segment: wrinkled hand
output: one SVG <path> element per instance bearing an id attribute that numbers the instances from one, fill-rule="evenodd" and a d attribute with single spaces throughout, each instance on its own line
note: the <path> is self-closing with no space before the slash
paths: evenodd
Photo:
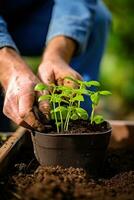
<path id="1" fill-rule="evenodd" d="M 68 76 L 72 77 L 76 79 L 82 80 L 82 78 L 80 74 L 74 70 L 62 59 L 58 58 L 59 59 L 47 60 L 43 60 L 43 61 L 40 65 L 38 69 L 38 75 L 41 81 L 45 83 L 46 84 L 51 85 L 49 84 L 53 83 L 57 85 L 62 85 L 72 87 L 76 87 L 76 85 L 73 81 L 65 79 L 64 78 Z"/>
<path id="2" fill-rule="evenodd" d="M 4 114 L 15 122 L 19 125 L 21 125 L 27 128 L 32 128 L 36 130 L 40 131 L 44 129 L 44 126 L 40 123 L 35 114 L 33 111 L 33 106 L 35 102 L 36 95 L 40 95 L 35 93 L 34 88 L 37 83 L 39 83 L 39 81 L 35 76 L 34 74 L 28 74 L 28 73 L 24 75 L 20 73 L 16 73 L 11 79 L 7 88 L 5 98 L 3 110 Z M 49 110 L 48 104 L 42 102 L 41 106 L 39 103 L 39 108 L 42 113 L 47 114 L 48 114 Z"/>
<path id="3" fill-rule="evenodd" d="M 36 103 L 36 110 L 40 110 L 41 115 L 43 112 L 44 116 L 48 117 L 49 113 L 49 107 L 48 102 L 45 102 L 37 103 L 37 99 L 40 94 L 34 91 L 34 88 L 36 84 L 40 82 L 40 81 L 33 73 L 24 61 L 19 55 L 17 52 L 10 48 L 6 47 L 0 50 L 0 80 L 3 87 L 5 91 L 5 98 L 4 102 L 3 111 L 5 115 L 16 123 L 16 124 L 21 125 L 27 128 L 35 129 L 40 131 L 44 129 L 44 125 L 42 125 L 37 115 L 34 111 L 35 106 L 34 106 Z"/>

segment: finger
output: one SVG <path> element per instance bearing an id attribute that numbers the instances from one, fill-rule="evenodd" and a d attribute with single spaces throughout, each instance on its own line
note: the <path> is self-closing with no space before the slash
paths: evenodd
<path id="1" fill-rule="evenodd" d="M 41 101 L 37 103 L 39 111 L 44 115 L 44 119 L 45 119 L 49 120 L 50 114 L 50 107 L 49 100 L 44 100 L 42 101 Z M 49 93 L 49 92 L 45 90 L 46 91 L 40 92 L 42 93 L 38 92 L 37 91 L 37 96 L 40 97 L 42 95 L 48 95 Z"/>
<path id="2" fill-rule="evenodd" d="M 59 78 L 56 83 L 56 85 L 60 85 L 58 86 L 63 85 L 63 79 L 61 78 Z"/>
<path id="3" fill-rule="evenodd" d="M 52 85 L 50 84 L 55 83 L 55 77 L 53 71 L 48 69 L 46 70 L 42 70 L 40 67 L 39 69 L 38 76 L 42 82 L 48 85 Z"/>
<path id="4" fill-rule="evenodd" d="M 83 80 L 83 77 L 78 73 L 76 73 L 76 79 L 81 80 Z"/>
<path id="5" fill-rule="evenodd" d="M 8 109 L 5 105 L 3 108 L 3 111 L 4 115 L 5 115 L 10 119 L 16 123 L 18 126 L 22 121 L 22 120 L 19 116 L 17 112 L 17 110 L 15 113 L 14 108 L 13 110 L 11 106 L 9 110 L 9 106 Z"/>
<path id="6" fill-rule="evenodd" d="M 30 92 L 28 93 L 22 94 L 19 98 L 18 104 L 20 105 L 18 105 L 19 109 L 19 116 L 22 118 L 24 118 L 27 112 L 28 114 L 32 109 L 35 98 L 34 92 Z"/>
<path id="7" fill-rule="evenodd" d="M 23 95 L 19 98 L 19 114 L 20 116 L 26 124 L 28 124 L 29 127 L 35 130 L 41 131 L 44 130 L 44 125 L 42 124 L 41 123 L 39 120 L 32 111 L 35 98 L 34 93 L 35 92 L 30 92 L 32 93 L 28 93 Z"/>
<path id="8" fill-rule="evenodd" d="M 13 95 L 8 94 L 8 92 L 7 92 L 5 97 L 3 109 L 3 112 L 5 115 L 16 123 L 19 124 L 21 120 L 21 118 L 19 116 L 17 107 L 18 99 L 16 95 L 12 94 Z"/>
<path id="9" fill-rule="evenodd" d="M 40 111 L 44 116 L 44 121 L 47 120 L 51 119 L 50 118 L 50 106 L 49 101 L 46 100 L 44 101 L 39 102 L 38 107 Z"/>
<path id="10" fill-rule="evenodd" d="M 17 106 L 16 105 L 12 105 L 12 102 L 6 100 L 3 107 L 3 113 L 10 119 L 18 125 L 20 125 L 26 128 L 30 128 L 30 126 L 25 122 L 23 120 L 19 115 L 18 113 Z M 11 106 L 8 106 L 9 105 Z"/>
<path id="11" fill-rule="evenodd" d="M 26 115 L 25 116 L 23 120 L 31 127 L 33 127 L 31 128 L 40 132 L 44 131 L 45 129 L 45 125 L 41 124 L 37 118 L 36 118 L 35 114 L 31 111 Z"/>
<path id="12" fill-rule="evenodd" d="M 75 88 L 78 88 L 79 87 L 79 83 L 78 85 L 75 81 L 67 79 L 64 79 L 64 86 Z M 83 80 L 82 76 L 77 72 L 75 70 L 74 73 L 70 75 L 67 75 L 75 79 L 76 80 Z"/>
<path id="13" fill-rule="evenodd" d="M 49 85 L 53 84 L 55 83 L 55 79 L 54 74 L 51 70 L 50 72 L 48 68 L 48 70 L 40 70 L 40 69 L 39 67 L 39 71 L 38 75 L 41 81 L 46 84 Z M 50 105 L 48 100 L 43 100 L 45 101 L 38 102 L 38 107 L 39 109 L 43 114 L 46 118 L 48 121 L 50 117 Z M 45 90 L 46 91 L 41 92 L 37 92 L 37 95 L 38 97 L 42 95 L 46 95 L 50 93 L 49 92 Z"/>
<path id="14" fill-rule="evenodd" d="M 63 81 L 63 85 L 71 88 L 78 88 L 78 84 L 77 83 L 73 81 L 68 79 L 64 79 Z"/>

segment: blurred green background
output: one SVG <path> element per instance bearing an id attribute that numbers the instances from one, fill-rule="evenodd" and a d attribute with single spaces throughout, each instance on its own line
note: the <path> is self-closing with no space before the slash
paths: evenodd
<path id="1" fill-rule="evenodd" d="M 105 0 L 106 5 L 108 6 L 112 13 L 113 17 L 112 25 L 109 37 L 108 39 L 107 48 L 102 61 L 100 79 L 103 84 L 104 88 L 108 89 L 112 91 L 112 96 L 106 100 L 102 102 L 103 112 L 107 113 L 106 114 L 107 118 L 114 119 L 121 119 L 134 120 L 134 9 L 134 0 L 115 0 L 114 2 L 109 0 Z"/>
<path id="2" fill-rule="evenodd" d="M 106 4 L 112 13 L 113 16 L 112 25 L 108 39 L 107 46 L 104 56 L 102 60 L 100 74 L 100 80 L 103 86 L 103 89 L 107 89 L 112 92 L 112 96 L 106 98 L 102 100 L 98 109 L 107 119 L 113 119 L 134 120 L 134 58 L 133 60 L 134 52 L 134 10 L 133 12 L 134 4 L 134 0 L 115 0 L 114 2 L 110 0 L 105 0 Z M 34 71 L 39 62 L 40 58 L 28 58 L 28 63 L 33 67 Z"/>

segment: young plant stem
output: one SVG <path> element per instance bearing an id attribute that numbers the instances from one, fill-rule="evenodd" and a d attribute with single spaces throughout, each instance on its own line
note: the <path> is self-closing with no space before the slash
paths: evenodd
<path id="1" fill-rule="evenodd" d="M 64 128 L 65 131 L 68 131 L 68 127 L 70 115 L 70 109 L 67 114 L 67 115 Z"/>
<path id="2" fill-rule="evenodd" d="M 78 101 L 78 108 L 80 108 L 80 101 Z M 82 84 L 80 84 L 80 90 L 82 88 Z"/>
<path id="3" fill-rule="evenodd" d="M 56 109 L 55 104 L 53 101 L 53 107 L 55 120 L 57 129 L 58 134 L 59 133 L 59 129 L 57 117 L 55 110 Z"/>
<path id="4" fill-rule="evenodd" d="M 56 102 L 52 102 L 53 106 L 54 113 L 55 121 L 58 134 L 59 132 L 59 127 L 58 122 L 57 115 L 55 111 L 56 108 L 55 103 Z M 51 94 L 53 97 L 53 95 L 55 92 L 56 88 L 53 88 L 53 90 Z"/>
<path id="5" fill-rule="evenodd" d="M 96 106 L 98 105 L 99 101 L 99 95 L 103 95 L 105 96 L 111 94 L 110 92 L 106 90 L 102 91 L 103 90 L 98 90 L 98 87 L 100 87 L 100 83 L 96 81 L 91 81 L 85 82 L 87 81 L 74 80 L 73 78 L 69 77 L 67 77 L 71 80 L 75 81 L 73 82 L 78 83 L 78 89 L 73 89 L 63 86 L 57 86 L 53 84 L 49 87 L 46 85 L 40 84 L 35 87 L 35 91 L 38 91 L 49 90 L 50 96 L 49 94 L 47 98 L 49 99 L 52 109 L 52 120 L 54 117 L 56 127 L 58 132 L 68 131 L 69 124 L 70 120 L 85 119 L 85 121 L 88 117 L 88 113 L 85 110 L 81 108 L 81 102 L 85 100 L 84 99 L 83 95 L 85 95 L 89 97 L 89 104 L 91 100 L 92 105 L 92 109 L 90 117 L 91 124 L 95 123 L 100 124 L 98 123 L 102 123 L 103 119 L 102 116 L 98 115 L 99 116 L 94 116 Z M 90 91 L 90 86 L 95 86 L 96 90 L 95 91 L 91 89 Z M 40 97 L 39 101 L 44 99 L 45 101 L 44 94 L 41 99 Z M 61 94 L 60 98 L 59 96 L 59 91 Z M 63 102 L 63 108 L 61 105 Z"/>
<path id="6" fill-rule="evenodd" d="M 92 106 L 91 119 L 91 124 L 92 124 L 94 120 L 94 116 L 95 106 L 93 104 Z"/>
<path id="7" fill-rule="evenodd" d="M 69 107 L 72 107 L 73 103 L 72 101 L 71 103 L 71 99 L 68 107 L 68 108 L 69 110 L 67 114 L 64 126 L 64 130 L 67 131 L 68 131 L 69 122 L 70 118 L 71 109 L 69 109 Z"/>
<path id="8" fill-rule="evenodd" d="M 64 126 L 64 130 L 67 131 L 68 131 L 68 126 L 70 114 L 70 111 L 68 111 L 66 119 Z"/>
<path id="9" fill-rule="evenodd" d="M 60 114 L 61 126 L 61 132 L 63 132 L 63 119 L 61 110 L 60 109 Z M 61 102 L 58 102 L 59 108 L 61 106 L 60 103 Z"/>

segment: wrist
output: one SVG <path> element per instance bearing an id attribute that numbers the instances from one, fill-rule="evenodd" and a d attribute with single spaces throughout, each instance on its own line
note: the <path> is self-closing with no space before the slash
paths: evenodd
<path id="1" fill-rule="evenodd" d="M 75 41 L 70 38 L 63 36 L 58 36 L 54 38 L 53 38 L 48 44 L 43 55 L 43 60 L 62 60 L 68 63 L 69 63 L 73 56 L 75 52 L 76 46 L 76 45 Z"/>
<path id="2" fill-rule="evenodd" d="M 30 71 L 27 66 L 25 62 L 24 62 L 16 51 L 10 48 L 6 47 L 0 49 L 0 80 L 1 84 L 5 90 L 5 92 L 9 84 L 11 79 L 14 77 L 15 77 L 20 74 L 25 74 L 25 72 Z"/>

